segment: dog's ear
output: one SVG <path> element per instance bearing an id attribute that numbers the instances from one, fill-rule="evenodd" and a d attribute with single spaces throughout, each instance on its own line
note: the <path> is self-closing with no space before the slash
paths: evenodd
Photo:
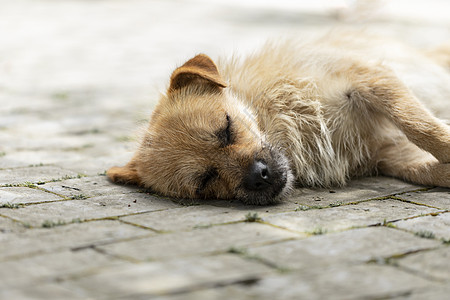
<path id="1" fill-rule="evenodd" d="M 107 172 L 107 175 L 112 182 L 118 183 L 136 185 L 141 185 L 141 182 L 140 177 L 137 172 L 133 161 L 131 161 L 126 165 L 122 167 L 114 167 L 110 168 Z"/>
<path id="2" fill-rule="evenodd" d="M 198 83 L 207 84 L 214 87 L 219 88 L 225 88 L 226 84 L 221 77 L 218 70 L 216 65 L 208 56 L 203 54 L 199 54 L 185 63 L 174 71 L 171 77 L 170 82 L 169 92 L 174 91 L 181 88 L 189 85 Z"/>

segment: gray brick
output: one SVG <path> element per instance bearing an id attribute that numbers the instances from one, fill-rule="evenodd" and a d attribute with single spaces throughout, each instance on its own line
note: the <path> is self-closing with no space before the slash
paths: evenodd
<path id="1" fill-rule="evenodd" d="M 97 196 L 117 194 L 123 194 L 135 192 L 142 189 L 134 186 L 123 186 L 114 184 L 109 181 L 106 176 L 95 176 L 93 177 L 86 177 L 66 180 L 62 181 L 54 182 L 50 182 L 39 186 L 40 188 L 68 197 L 76 196 L 81 194 L 87 196 Z"/>
<path id="2" fill-rule="evenodd" d="M 24 187 L 6 187 L 4 188 L 0 188 L 0 205 L 10 203 L 10 204 L 31 203 L 51 201 L 58 200 L 62 198 L 51 193 L 46 192 L 36 189 Z"/>
<path id="3" fill-rule="evenodd" d="M 422 187 L 414 185 L 392 178 L 379 176 L 381 177 L 367 177 L 350 181 L 347 186 L 341 188 L 323 189 L 314 189 L 304 188 L 296 189 L 291 197 L 290 202 L 294 201 L 300 204 L 310 206 L 327 206 L 336 203 L 348 203 L 377 198 L 400 193 L 407 191 L 415 190 Z"/>
<path id="4" fill-rule="evenodd" d="M 399 196 L 403 199 L 423 204 L 428 205 L 442 209 L 450 210 L 450 189 L 446 188 L 435 188 L 425 192 L 421 191 L 421 192 L 406 193 Z"/>
<path id="5" fill-rule="evenodd" d="M 447 300 L 449 295 L 450 295 L 450 287 L 447 285 L 442 285 L 440 286 L 434 286 L 428 287 L 424 289 L 416 290 L 410 293 L 405 293 L 405 295 L 401 296 L 395 298 L 395 300 L 422 300 L 426 299 L 441 300 Z"/>
<path id="6" fill-rule="evenodd" d="M 432 286 L 434 285 L 426 280 L 408 273 L 400 271 L 389 266 L 365 265 L 358 265 L 354 266 L 336 266 L 316 269 L 306 268 L 293 274 L 285 275 L 268 276 L 259 281 L 254 285 L 247 287 L 242 286 L 238 287 L 230 286 L 229 290 L 237 289 L 234 294 L 242 293 L 245 295 L 251 296 L 255 299 L 309 299 L 313 300 L 332 299 L 388 299 L 403 295 L 412 293 L 417 290 Z M 226 296 L 227 288 L 224 293 Z"/>
<path id="7" fill-rule="evenodd" d="M 106 272 L 103 272 L 90 276 L 83 277 L 75 281 L 69 283 L 77 286 L 88 294 L 98 297 L 102 296 L 109 300 L 112 297 L 122 297 L 135 299 L 151 297 L 166 293 L 173 293 L 200 287 L 210 287 L 226 283 L 252 280 L 257 279 L 262 275 L 271 272 L 269 268 L 255 262 L 244 260 L 236 256 L 228 255 L 219 255 L 219 256 L 183 258 L 161 262 L 153 262 L 143 263 L 126 267 L 112 268 Z"/>
<path id="8" fill-rule="evenodd" d="M 254 295 L 239 285 L 229 285 L 231 286 L 219 287 L 212 289 L 203 289 L 177 294 L 161 296 L 156 297 L 153 299 L 160 300 L 208 300 L 212 299 L 217 300 L 224 300 L 235 299 L 244 300 L 267 299 L 274 299 L 272 298 L 267 298 L 263 295 Z M 139 298 L 143 300 L 143 297 Z"/>
<path id="9" fill-rule="evenodd" d="M 304 232 L 313 232 L 318 230 L 329 231 L 338 231 L 354 227 L 373 225 L 428 213 L 436 212 L 439 210 L 394 200 L 372 200 L 374 201 L 364 202 L 354 205 L 347 205 L 333 208 L 317 209 L 279 214 L 273 214 L 263 219 L 265 221 L 278 226 Z"/>
<path id="10" fill-rule="evenodd" d="M 29 285 L 35 285 L 50 281 L 59 280 L 81 274 L 90 273 L 101 268 L 125 264 L 123 261 L 107 256 L 101 254 L 91 249 L 82 249 L 84 250 L 74 251 L 67 250 L 21 258 L 21 259 L 5 261 L 0 262 L 0 276 L 2 279 L 1 284 L 4 285 L 19 287 Z"/>
<path id="11" fill-rule="evenodd" d="M 3 299 L 31 300 L 42 299 L 54 299 L 75 300 L 90 299 L 88 298 L 60 285 L 53 283 L 42 283 L 38 285 L 26 285 L 18 287 L 8 287 L 0 290 L 0 298 Z"/>
<path id="12" fill-rule="evenodd" d="M 247 205 L 240 201 L 235 199 L 227 200 L 208 199 L 204 200 L 198 200 L 194 201 L 195 204 L 202 205 L 210 205 L 223 208 L 234 210 L 247 215 L 248 212 L 257 213 L 261 216 L 267 214 L 282 212 L 294 211 L 301 204 L 296 200 L 294 200 L 289 197 L 281 202 L 273 205 L 263 206 Z M 189 201 L 185 201 L 189 206 Z"/>
<path id="13" fill-rule="evenodd" d="M 26 229 L 21 223 L 10 219 L 0 215 L 0 242 L 4 240 L 6 235 L 6 233 L 16 233 L 25 231 Z"/>
<path id="14" fill-rule="evenodd" d="M 416 233 L 420 235 L 427 235 L 432 234 L 434 237 L 450 241 L 450 212 L 442 213 L 438 215 L 434 216 L 424 216 L 407 220 L 403 220 L 395 223 L 395 226 Z"/>
<path id="15" fill-rule="evenodd" d="M 438 249 L 411 254 L 403 258 L 397 260 L 395 263 L 408 270 L 412 270 L 415 272 L 424 274 L 428 276 L 437 280 L 450 282 L 450 246 L 446 246 Z"/>
<path id="16" fill-rule="evenodd" d="M 28 146 L 28 150 L 21 149 L 20 151 L 9 152 L 5 157 L 10 163 L 4 167 L 26 167 L 33 166 L 42 167 L 41 164 L 42 164 L 48 167 L 49 165 L 61 167 L 59 164 L 60 162 L 69 161 L 73 159 L 77 159 L 81 161 L 89 157 L 85 154 L 74 151 L 69 151 L 64 149 L 63 147 L 71 147 L 64 144 L 64 139 L 61 139 L 59 142 L 58 148 L 63 148 L 59 150 L 54 148 L 48 149 L 43 148 L 33 149 L 29 149 L 30 146 Z M 56 175 L 46 180 L 57 179 L 61 177 L 61 176 Z M 67 172 L 71 172 L 77 176 L 78 172 L 74 172 L 68 169 L 63 169 Z"/>
<path id="17" fill-rule="evenodd" d="M 337 264 L 358 263 L 366 262 L 371 260 L 378 261 L 391 256 L 409 252 L 437 247 L 441 243 L 438 241 L 418 238 L 411 234 L 402 231 L 384 227 L 372 227 L 368 228 L 349 230 L 344 232 L 321 235 L 314 236 L 306 239 L 282 242 L 258 247 L 252 247 L 248 249 L 248 254 L 257 256 L 281 267 L 292 269 L 315 268 L 319 266 L 324 266 Z"/>
<path id="18" fill-rule="evenodd" d="M 104 154 L 100 156 L 86 156 L 81 159 L 77 157 L 73 157 L 69 160 L 58 162 L 58 166 L 60 166 L 65 169 L 90 176 L 94 176 L 98 174 L 103 173 L 107 170 L 112 166 L 121 164 L 122 160 L 124 165 L 130 158 L 130 154 L 127 152 L 120 152 L 114 154 L 110 153 Z M 107 143 L 113 148 L 123 150 L 132 151 L 135 147 L 131 147 L 126 144 L 115 145 L 115 144 Z"/>
<path id="19" fill-rule="evenodd" d="M 159 235 L 128 242 L 116 243 L 98 247 L 108 253 L 141 260 L 148 260 L 163 259 L 210 253 L 227 251 L 232 248 L 238 248 L 253 245 L 259 245 L 283 240 L 300 236 L 287 231 L 256 223 L 240 223 L 238 224 L 215 226 L 209 228 L 201 229 L 197 229 L 187 232 L 181 232 Z"/>
<path id="20" fill-rule="evenodd" d="M 115 221 L 98 221 L 86 223 L 73 224 L 51 228 L 29 229 L 20 233 L 7 233 L 0 235 L 2 239 L 2 250 L 0 253 L 0 261 L 5 261 L 18 258 L 68 249 L 75 249 L 124 240 L 147 236 L 153 234 L 149 231 Z"/>
<path id="21" fill-rule="evenodd" d="M 33 226 L 41 227 L 46 222 L 60 222 L 69 223 L 73 221 L 82 221 L 86 220 L 120 216 L 125 215 L 178 207 L 175 203 L 165 199 L 153 197 L 145 194 L 137 193 L 127 193 L 105 196 L 100 196 L 82 200 L 71 200 L 61 201 L 54 203 L 44 203 L 36 205 L 32 205 L 16 209 L 3 209 L 1 214 L 23 222 Z"/>
<path id="22" fill-rule="evenodd" d="M 239 221 L 243 221 L 249 213 L 254 214 L 257 209 L 247 210 L 238 210 L 231 208 L 211 206 L 209 205 L 199 205 L 197 206 L 185 207 L 147 213 L 120 218 L 125 221 L 163 231 L 170 231 L 189 230 L 198 227 L 203 227 L 215 224 Z M 263 214 L 258 214 L 258 216 L 263 216 Z"/>
<path id="23" fill-rule="evenodd" d="M 427 299 L 446 300 L 450 292 L 450 288 L 439 284 L 430 284 L 409 274 L 403 273 L 396 270 L 382 268 L 378 275 L 379 267 L 374 268 L 370 266 L 365 271 L 361 265 L 354 275 L 361 275 L 368 279 L 365 283 L 363 278 L 352 278 L 348 272 L 352 272 L 355 267 L 345 267 L 338 269 L 319 269 L 323 273 L 332 271 L 335 276 L 342 275 L 349 280 L 334 278 L 333 282 L 322 283 L 331 285 L 323 287 L 320 282 L 323 276 L 316 274 L 305 279 L 299 275 L 288 275 L 288 277 L 267 277 L 253 285 L 231 285 L 214 289 L 198 290 L 179 294 L 162 296 L 153 298 L 159 300 L 217 300 L 240 299 L 244 300 L 301 299 L 331 299 L 340 299 L 344 300 L 355 299 L 381 299 L 410 300 L 422 300 Z M 412 285 L 408 280 L 419 284 L 418 288 Z M 335 285 L 339 285 L 336 293 L 332 290 Z M 311 274 L 310 270 L 305 270 L 306 276 Z M 394 280 L 389 282 L 390 276 L 395 276 Z M 270 284 L 270 287 L 264 287 L 263 284 Z M 145 299 L 144 296 L 136 299 Z"/>
<path id="24" fill-rule="evenodd" d="M 48 181 L 65 177 L 65 176 L 76 177 L 78 174 L 74 172 L 67 170 L 62 169 L 58 167 L 48 166 L 41 166 L 39 167 L 33 167 L 10 169 L 6 169 L 0 170 L 0 185 L 13 184 L 21 184 L 25 182 L 37 183 L 43 181 Z"/>

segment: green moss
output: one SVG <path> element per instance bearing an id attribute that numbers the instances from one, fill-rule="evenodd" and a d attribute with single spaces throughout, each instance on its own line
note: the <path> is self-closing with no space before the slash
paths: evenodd
<path id="1" fill-rule="evenodd" d="M 240 254 L 245 255 L 247 253 L 245 249 L 241 248 L 234 247 L 230 247 L 227 251 L 227 253 L 236 254 Z"/>
<path id="2" fill-rule="evenodd" d="M 66 92 L 57 92 L 53 94 L 50 96 L 54 99 L 59 100 L 67 100 L 69 98 L 69 94 Z"/>
<path id="3" fill-rule="evenodd" d="M 343 203 L 341 202 L 333 202 L 335 203 L 331 203 L 327 206 L 330 207 L 337 207 L 343 205 Z"/>
<path id="4" fill-rule="evenodd" d="M 114 139 L 118 142 L 128 142 L 133 141 L 133 138 L 129 136 L 121 136 L 117 137 Z"/>
<path id="5" fill-rule="evenodd" d="M 429 231 L 418 231 L 420 232 L 416 232 L 415 235 L 423 238 L 431 239 L 435 238 L 435 234 L 433 232 Z"/>
<path id="6" fill-rule="evenodd" d="M 31 164 L 27 166 L 29 167 L 40 167 L 45 165 L 41 162 L 42 163 L 36 164 Z"/>
<path id="7" fill-rule="evenodd" d="M 24 207 L 24 205 L 23 204 L 19 204 L 11 203 L 7 202 L 7 203 L 0 204 L 0 208 L 19 209 L 18 208 Z"/>
<path id="8" fill-rule="evenodd" d="M 210 224 L 198 224 L 193 227 L 195 229 L 203 229 L 210 228 L 214 225 Z"/>
<path id="9" fill-rule="evenodd" d="M 2 187 L 23 187 L 34 188 L 38 188 L 34 183 L 30 182 L 26 182 L 22 183 L 12 184 L 6 184 L 0 186 Z"/>
<path id="10" fill-rule="evenodd" d="M 95 146 L 95 145 L 91 143 L 86 143 L 88 144 L 83 144 L 82 146 L 76 147 L 70 147 L 64 148 L 61 150 L 66 151 L 81 151 L 85 149 L 92 148 Z"/>
<path id="11" fill-rule="evenodd" d="M 30 182 L 26 182 L 22 185 L 25 187 L 32 188 L 36 188 L 38 187 L 34 184 Z"/>
<path id="12" fill-rule="evenodd" d="M 310 234 L 315 235 L 321 235 L 326 233 L 327 231 L 327 230 L 320 227 L 319 227 L 315 229 L 311 232 L 310 233 Z"/>
<path id="13" fill-rule="evenodd" d="M 88 198 L 86 195 L 82 194 L 77 194 L 79 195 L 74 195 L 70 197 L 70 199 L 75 200 L 83 200 Z"/>
<path id="14" fill-rule="evenodd" d="M 55 222 L 55 221 L 46 220 L 42 223 L 42 227 L 45 228 L 53 228 L 53 227 L 65 225 L 66 223 L 65 221 L 59 220 Z"/>
<path id="15" fill-rule="evenodd" d="M 253 213 L 249 212 L 246 216 L 245 214 L 245 222 L 258 222 L 263 220 L 258 216 L 258 214 L 257 213 Z"/>
<path id="16" fill-rule="evenodd" d="M 315 209 L 322 209 L 325 207 L 316 205 L 311 206 L 301 205 L 294 210 L 296 211 L 305 211 Z"/>
<path id="17" fill-rule="evenodd" d="M 193 227 L 195 229 L 206 229 L 212 227 L 212 225 L 210 224 L 198 224 Z"/>
<path id="18" fill-rule="evenodd" d="M 75 176 L 65 175 L 60 178 L 55 179 L 55 178 L 50 181 L 51 182 L 58 182 L 66 180 L 75 179 L 77 179 L 87 177 L 87 175 L 80 173 L 79 173 Z"/>

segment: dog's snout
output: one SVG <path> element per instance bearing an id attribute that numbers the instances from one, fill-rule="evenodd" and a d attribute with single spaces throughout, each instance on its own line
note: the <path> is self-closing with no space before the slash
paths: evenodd
<path id="1" fill-rule="evenodd" d="M 272 185 L 273 181 L 272 175 L 269 166 L 265 163 L 261 161 L 255 161 L 250 167 L 248 173 L 244 182 L 245 187 L 250 190 L 263 190 Z"/>

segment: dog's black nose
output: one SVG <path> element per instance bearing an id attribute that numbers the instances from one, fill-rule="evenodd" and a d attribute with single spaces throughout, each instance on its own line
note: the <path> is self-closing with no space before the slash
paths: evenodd
<path id="1" fill-rule="evenodd" d="M 250 167 L 247 175 L 244 181 L 244 185 L 246 189 L 253 190 L 263 190 L 272 185 L 273 184 L 273 180 L 270 168 L 267 165 L 267 164 L 261 161 L 255 161 Z"/>

